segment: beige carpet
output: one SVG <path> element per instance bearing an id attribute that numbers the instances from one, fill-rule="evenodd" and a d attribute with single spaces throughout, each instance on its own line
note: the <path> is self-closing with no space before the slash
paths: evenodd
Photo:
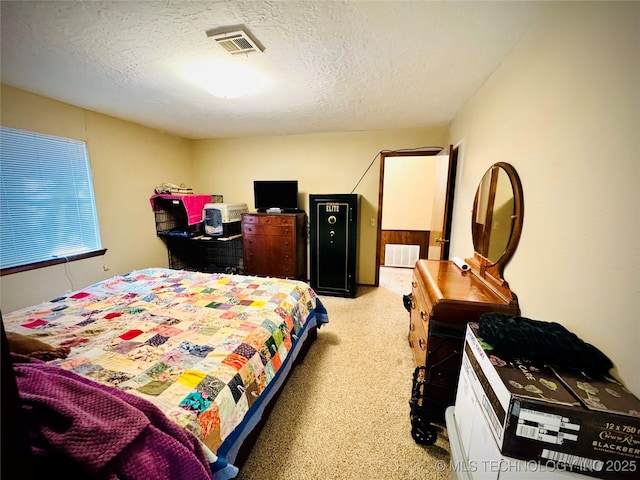
<path id="1" fill-rule="evenodd" d="M 380 288 L 360 286 L 356 299 L 320 296 L 328 311 L 330 323 L 319 329 L 318 338 L 302 363 L 295 368 L 239 476 L 241 480 L 353 479 L 380 480 L 444 479 L 448 477 L 449 447 L 446 429 L 439 430 L 437 442 L 431 446 L 420 446 L 412 440 L 409 407 L 413 369 L 412 355 L 407 342 L 408 314 L 402 304 L 402 294 L 411 292 L 411 270 L 382 267 Z"/>

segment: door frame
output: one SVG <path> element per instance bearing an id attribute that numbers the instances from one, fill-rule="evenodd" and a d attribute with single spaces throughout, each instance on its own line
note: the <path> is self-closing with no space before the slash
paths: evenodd
<path id="1" fill-rule="evenodd" d="M 455 190 L 458 167 L 459 145 L 451 146 L 450 147 L 448 174 L 446 196 L 445 203 L 444 226 L 444 235 L 447 241 L 445 242 L 441 259 L 444 260 L 448 260 L 450 253 L 450 242 L 453 213 Z"/>
<path id="2" fill-rule="evenodd" d="M 381 264 L 380 249 L 382 233 L 381 227 L 383 208 L 385 159 L 388 157 L 419 156 L 435 156 L 446 150 L 446 148 L 440 147 L 414 150 L 385 151 L 380 153 L 379 193 L 378 204 L 378 210 L 376 226 L 376 251 L 375 274 L 374 286 L 379 287 L 380 268 Z M 454 194 L 455 179 L 457 166 L 458 146 L 454 146 L 449 145 L 450 156 L 447 185 L 447 192 L 445 202 L 445 226 L 449 235 L 452 222 L 452 217 Z M 454 157 L 456 161 L 451 161 Z"/>

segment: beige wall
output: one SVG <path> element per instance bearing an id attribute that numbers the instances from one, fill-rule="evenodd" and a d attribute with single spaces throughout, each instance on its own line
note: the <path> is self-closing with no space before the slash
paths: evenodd
<path id="1" fill-rule="evenodd" d="M 87 141 L 92 170 L 103 246 L 108 249 L 106 256 L 0 277 L 0 295 L 2 310 L 9 311 L 36 303 L 114 275 L 140 268 L 168 265 L 165 246 L 155 235 L 154 219 L 149 202 L 154 186 L 163 182 L 184 183 L 200 193 L 222 194 L 227 203 L 247 203 L 253 209 L 253 179 L 298 179 L 302 209 L 308 210 L 308 194 L 313 193 L 349 193 L 354 189 L 361 197 L 358 283 L 371 284 L 375 281 L 376 229 L 370 225 L 370 219 L 377 219 L 380 150 L 406 149 L 445 144 L 449 129 L 445 126 L 370 132 L 280 136 L 189 141 L 134 124 L 2 85 L 1 124 L 6 126 Z M 373 161 L 373 164 L 359 184 L 358 182 Z"/>
<path id="2" fill-rule="evenodd" d="M 199 140 L 193 142 L 195 185 L 197 191 L 210 193 L 222 194 L 226 203 L 245 203 L 253 210 L 253 179 L 298 179 L 301 207 L 308 212 L 308 194 L 355 193 L 360 195 L 360 231 L 358 258 L 358 284 L 373 284 L 375 280 L 376 228 L 369 223 L 371 219 L 377 219 L 380 160 L 377 154 L 382 150 L 396 150 L 438 145 L 445 146 L 448 133 L 447 126 L 438 127 L 349 133 L 335 133 L 226 139 Z M 358 182 L 374 159 L 374 163 L 357 187 Z"/>
<path id="3" fill-rule="evenodd" d="M 462 142 L 451 255 L 466 256 L 473 250 L 469 232 L 474 191 L 485 170 L 494 162 L 503 161 L 513 164 L 521 176 L 524 191 L 525 209 L 522 241 L 504 275 L 519 298 L 523 315 L 536 319 L 559 322 L 588 342 L 600 348 L 616 363 L 620 377 L 635 394 L 640 396 L 640 251 L 640 141 L 640 3 L 555 2 L 550 3 L 545 17 L 517 47 L 455 119 L 451 127 L 451 143 Z"/>
<path id="4" fill-rule="evenodd" d="M 385 230 L 430 230 L 433 206 L 433 194 L 435 183 L 436 163 L 433 156 L 400 156 L 385 158 L 383 209 L 381 228 Z"/>
<path id="5" fill-rule="evenodd" d="M 43 301 L 114 275 L 149 266 L 167 266 L 167 254 L 163 244 L 155 235 L 154 217 L 149 200 L 156 185 L 163 182 L 190 183 L 192 178 L 189 141 L 124 121 L 102 115 L 2 85 L 1 96 L 1 124 L 5 126 L 86 141 L 90 158 L 103 248 L 108 249 L 105 256 L 0 277 L 0 298 L 2 311 L 6 312 Z M 42 233 L 46 236 L 46 224 Z"/>

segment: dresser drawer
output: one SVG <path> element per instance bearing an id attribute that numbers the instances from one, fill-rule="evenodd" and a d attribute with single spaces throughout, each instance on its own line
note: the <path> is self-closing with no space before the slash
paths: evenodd
<path id="1" fill-rule="evenodd" d="M 420 287 L 420 280 L 414 275 L 412 283 L 412 297 L 410 313 L 410 322 L 409 343 L 413 351 L 414 360 L 416 365 L 422 365 L 426 363 L 427 345 L 429 317 L 431 312 L 431 303 L 428 299 L 428 297 Z"/>
<path id="2" fill-rule="evenodd" d="M 430 311 L 428 310 L 424 301 L 424 297 L 418 293 L 419 294 L 412 294 L 412 300 L 410 318 L 414 322 L 415 326 L 414 330 L 419 327 L 421 329 L 426 333 L 428 332 L 429 316 Z"/>
<path id="3" fill-rule="evenodd" d="M 245 223 L 243 226 L 243 234 L 246 235 L 256 234 L 257 235 L 269 235 L 288 236 L 292 237 L 295 233 L 295 226 L 283 225 L 278 225 L 255 223 Z"/>
<path id="4" fill-rule="evenodd" d="M 252 265 L 256 265 L 260 264 L 276 266 L 281 264 L 286 265 L 290 264 L 292 265 L 296 263 L 296 252 L 295 247 L 291 244 L 274 247 L 265 247 L 264 242 L 259 242 L 249 238 L 244 238 L 244 255 L 245 261 Z"/>
<path id="5" fill-rule="evenodd" d="M 280 261 L 287 263 L 295 261 L 296 252 L 296 245 L 295 241 L 286 236 L 269 236 L 253 235 L 249 234 L 244 236 L 243 246 L 246 253 L 248 254 L 266 257 L 270 256 L 275 257 Z"/>
<path id="6" fill-rule="evenodd" d="M 242 218 L 244 223 L 248 224 L 259 225 L 274 225 L 287 226 L 294 227 L 297 219 L 293 216 L 265 215 L 243 214 Z"/>
<path id="7" fill-rule="evenodd" d="M 412 280 L 412 295 L 414 299 L 419 299 L 421 306 L 422 310 L 428 315 L 430 315 L 434 305 L 434 301 L 429 295 L 429 291 L 426 287 L 425 281 L 417 270 L 414 269 L 414 272 Z"/>
<path id="8" fill-rule="evenodd" d="M 287 278 L 291 278 L 295 277 L 295 265 L 292 263 L 282 263 L 277 267 L 275 276 L 283 277 Z"/>
<path id="9" fill-rule="evenodd" d="M 410 329 L 408 338 L 409 344 L 412 350 L 415 366 L 426 364 L 427 340 L 426 334 L 419 321 L 417 321 L 412 317 L 410 320 Z"/>
<path id="10" fill-rule="evenodd" d="M 273 261 L 274 256 L 268 255 L 258 249 L 252 250 L 245 250 L 244 255 L 245 266 L 253 275 L 270 276 L 292 278 L 296 276 L 296 263 L 291 260 L 285 262 L 279 260 L 276 262 Z"/>

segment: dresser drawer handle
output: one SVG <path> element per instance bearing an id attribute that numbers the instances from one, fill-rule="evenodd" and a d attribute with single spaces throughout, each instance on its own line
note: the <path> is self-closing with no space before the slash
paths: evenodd
<path id="1" fill-rule="evenodd" d="M 415 330 L 415 326 L 412 321 L 410 324 L 410 331 L 414 331 Z"/>
<path id="2" fill-rule="evenodd" d="M 417 287 L 417 283 L 414 279 L 411 284 L 413 288 L 416 288 Z"/>
<path id="3" fill-rule="evenodd" d="M 416 304 L 413 300 L 412 298 L 411 303 L 411 309 L 415 309 L 416 308 Z"/>
<path id="4" fill-rule="evenodd" d="M 426 340 L 424 338 L 420 338 L 418 343 L 421 350 L 426 351 Z"/>
<path id="5" fill-rule="evenodd" d="M 426 322 L 428 318 L 428 317 L 425 311 L 421 310 L 420 315 L 422 320 Z"/>

